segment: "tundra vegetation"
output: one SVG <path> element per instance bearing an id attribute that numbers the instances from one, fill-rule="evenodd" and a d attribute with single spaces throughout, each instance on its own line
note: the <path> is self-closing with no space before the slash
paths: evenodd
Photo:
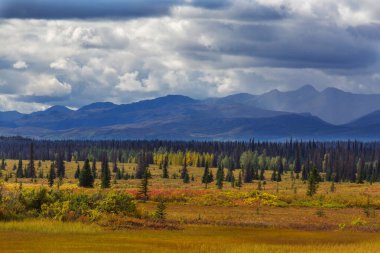
<path id="1" fill-rule="evenodd" d="M 175 142 L 137 141 L 133 142 L 45 141 L 35 141 L 17 138 L 4 138 L 1 143 L 0 224 L 0 252 L 126 252 L 189 252 L 331 252 L 339 250 L 343 252 L 377 252 L 380 247 L 380 186 L 379 143 L 341 142 L 292 142 L 280 143 L 258 142 Z"/>

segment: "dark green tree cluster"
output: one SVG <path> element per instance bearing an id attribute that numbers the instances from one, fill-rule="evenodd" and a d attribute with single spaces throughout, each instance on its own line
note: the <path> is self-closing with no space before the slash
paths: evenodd
<path id="1" fill-rule="evenodd" d="M 208 184 L 214 181 L 214 180 L 212 172 L 209 168 L 208 163 L 206 163 L 204 170 L 204 172 L 202 178 L 202 183 L 205 184 L 205 188 L 207 189 L 208 188 Z"/>
<path id="2" fill-rule="evenodd" d="M 86 159 L 84 163 L 83 167 L 80 171 L 79 178 L 79 186 L 81 187 L 92 188 L 94 185 L 94 178 L 92 174 L 91 169 L 90 163 L 88 159 Z M 102 184 L 102 188 L 108 188 L 109 184 L 104 184 L 103 186 L 103 181 Z M 108 187 L 103 187 L 106 186 L 108 186 Z"/>
<path id="3" fill-rule="evenodd" d="M 109 168 L 108 158 L 106 154 L 105 154 L 101 162 L 101 177 L 100 175 L 101 181 L 101 188 L 110 188 L 111 184 L 111 172 Z"/>

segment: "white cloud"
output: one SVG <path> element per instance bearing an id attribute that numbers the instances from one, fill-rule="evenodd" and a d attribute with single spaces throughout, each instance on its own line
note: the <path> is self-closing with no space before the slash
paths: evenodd
<path id="1" fill-rule="evenodd" d="M 18 100 L 18 96 L 14 95 L 6 95 L 0 94 L 0 105 L 1 111 L 13 111 L 15 110 L 22 113 L 31 113 L 29 112 L 44 110 L 50 107 L 49 105 L 39 103 L 31 102 L 23 102 Z"/>
<path id="2" fill-rule="evenodd" d="M 116 86 L 115 88 L 121 91 L 144 91 L 146 87 L 144 87 L 143 83 L 140 81 L 136 79 L 138 74 L 138 73 L 136 70 L 135 72 L 127 73 L 119 77 L 120 82 Z"/>
<path id="3" fill-rule="evenodd" d="M 26 62 L 22 61 L 18 61 L 14 63 L 13 66 L 14 69 L 26 69 L 28 68 L 28 64 Z"/>
<path id="4" fill-rule="evenodd" d="M 22 95 L 31 96 L 64 96 L 70 94 L 72 89 L 71 85 L 65 82 L 58 81 L 56 77 L 49 75 L 42 74 L 35 76 L 30 76 L 28 83 L 22 88 Z"/>

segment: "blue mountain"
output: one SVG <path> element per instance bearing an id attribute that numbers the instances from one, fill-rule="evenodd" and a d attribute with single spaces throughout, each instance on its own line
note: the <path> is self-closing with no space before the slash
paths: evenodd
<path id="1" fill-rule="evenodd" d="M 370 107 L 363 106 L 353 114 L 352 104 L 361 103 L 363 99 L 368 98 L 367 104 L 375 105 L 374 99 L 379 95 L 359 95 L 348 93 L 335 89 L 327 89 L 321 92 L 316 90 L 311 86 L 305 86 L 297 90 L 288 92 L 282 92 L 275 90 L 256 96 L 244 93 L 218 98 L 213 98 L 198 100 L 179 95 L 172 95 L 126 104 L 119 105 L 108 102 L 98 102 L 84 106 L 77 110 L 71 110 L 63 106 L 54 106 L 46 110 L 27 114 L 23 114 L 16 112 L 0 112 L 0 135 L 20 135 L 28 137 L 56 139 L 184 139 L 196 139 L 201 140 L 212 139 L 223 140 L 256 138 L 261 139 L 279 139 L 294 138 L 327 140 L 332 139 L 371 139 L 380 137 L 380 111 L 372 112 L 376 106 Z M 339 117 L 338 121 L 352 119 L 354 114 L 362 117 L 344 124 L 323 120 L 323 117 L 329 117 L 334 113 Z M 324 111 L 330 103 L 330 111 L 322 117 L 319 113 Z M 366 117 L 364 112 L 370 112 Z M 344 112 L 343 107 L 350 113 Z M 332 101 L 335 96 L 337 101 Z"/>

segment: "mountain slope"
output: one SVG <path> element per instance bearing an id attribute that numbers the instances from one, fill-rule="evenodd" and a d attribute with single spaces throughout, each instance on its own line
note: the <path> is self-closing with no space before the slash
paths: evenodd
<path id="1" fill-rule="evenodd" d="M 321 92 L 317 91 L 311 85 L 306 85 L 295 91 L 281 92 L 277 90 L 274 90 L 256 97 L 253 101 L 257 107 L 270 110 L 285 111 L 299 113 L 308 112 L 324 120 L 333 124 L 344 124 L 372 112 L 376 110 L 380 110 L 380 94 L 354 94 L 349 92 L 345 92 L 335 88 L 328 88 Z"/>
<path id="2" fill-rule="evenodd" d="M 63 106 L 54 106 L 46 110 L 29 114 L 20 114 L 16 112 L 6 112 L 0 113 L 0 135 L 19 135 L 38 138 L 61 139 L 73 138 L 88 139 L 218 139 L 246 139 L 254 137 L 260 139 L 278 139 L 291 138 L 314 139 L 358 139 L 363 138 L 368 139 L 380 137 L 380 111 L 365 116 L 348 124 L 338 126 L 326 122 L 313 115 L 324 112 L 323 108 L 332 103 L 334 108 L 329 113 L 336 111 L 344 113 L 342 109 L 351 108 L 350 103 L 359 103 L 363 97 L 333 89 L 327 89 L 321 93 L 310 86 L 304 86 L 303 88 L 289 92 L 282 92 L 275 90 L 259 96 L 242 93 L 221 98 L 213 98 L 202 100 L 196 100 L 185 96 L 173 95 L 127 104 L 119 105 L 107 102 L 99 102 L 84 106 L 77 110 L 71 110 Z M 265 109 L 265 107 L 271 107 L 283 110 L 293 109 L 303 113 L 298 113 Z M 335 96 L 337 101 L 331 102 Z M 299 108 L 294 108 L 297 103 Z M 347 119 L 351 116 L 344 115 Z M 308 101 L 307 105 L 302 105 Z"/>

